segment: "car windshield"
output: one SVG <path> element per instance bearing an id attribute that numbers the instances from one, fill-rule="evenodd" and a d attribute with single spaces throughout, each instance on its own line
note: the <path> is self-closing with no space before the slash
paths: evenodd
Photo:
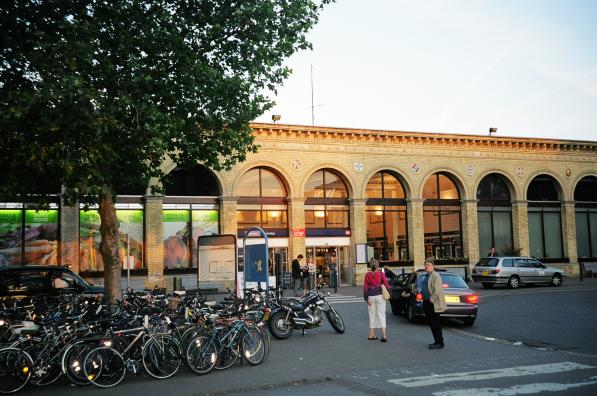
<path id="1" fill-rule="evenodd" d="M 499 261 L 499 259 L 497 258 L 481 258 L 477 264 L 475 265 L 478 267 L 496 267 Z"/>
<path id="2" fill-rule="evenodd" d="M 464 280 L 459 276 L 455 274 L 441 272 L 437 272 L 441 275 L 442 285 L 445 288 L 468 288 L 468 286 Z M 426 280 L 426 276 L 419 275 L 417 281 L 417 285 L 420 289 L 422 280 L 424 277 Z"/>

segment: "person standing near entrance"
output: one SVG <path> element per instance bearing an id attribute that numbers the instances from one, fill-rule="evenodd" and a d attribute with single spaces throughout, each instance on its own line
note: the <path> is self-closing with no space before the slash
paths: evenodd
<path id="1" fill-rule="evenodd" d="M 431 259 L 427 259 L 424 264 L 425 270 L 421 283 L 422 287 L 421 291 L 423 299 L 423 309 L 429 323 L 434 339 L 434 343 L 429 345 L 429 349 L 440 349 L 444 347 L 444 341 L 442 331 L 442 326 L 440 318 L 440 313 L 445 311 L 447 308 L 440 275 L 434 271 L 434 263 Z"/>
<path id="2" fill-rule="evenodd" d="M 333 288 L 335 293 L 339 292 L 338 291 L 337 267 L 336 258 L 335 256 L 331 256 L 327 266 L 328 266 L 328 271 L 329 277 L 330 287 Z"/>
<path id="3" fill-rule="evenodd" d="M 302 281 L 301 260 L 303 259 L 303 255 L 299 254 L 292 262 L 291 268 L 292 272 L 293 283 L 294 297 L 298 296 L 298 289 L 300 288 Z"/>
<path id="4" fill-rule="evenodd" d="M 315 279 L 315 266 L 313 262 L 312 256 L 308 256 L 307 261 L 307 266 L 308 274 L 307 272 L 309 286 L 309 290 L 315 288 L 316 288 Z"/>
<path id="5" fill-rule="evenodd" d="M 498 255 L 495 248 L 493 247 L 491 247 L 488 252 L 487 257 L 497 257 Z"/>
<path id="6" fill-rule="evenodd" d="M 374 329 L 381 328 L 381 342 L 387 342 L 386 325 L 386 301 L 383 299 L 381 289 L 382 282 L 389 291 L 390 287 L 389 284 L 383 272 L 379 271 L 379 261 L 373 258 L 370 263 L 371 271 L 366 274 L 364 280 L 364 298 L 368 305 L 369 323 L 369 333 L 368 340 L 378 340 Z"/>

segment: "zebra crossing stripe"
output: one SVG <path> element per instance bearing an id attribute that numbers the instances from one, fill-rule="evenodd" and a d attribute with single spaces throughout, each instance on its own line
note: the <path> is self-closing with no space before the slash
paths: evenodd
<path id="1" fill-rule="evenodd" d="M 593 369 L 597 367 L 571 362 L 563 362 L 559 363 L 523 366 L 490 370 L 434 375 L 430 375 L 400 379 L 394 379 L 388 380 L 388 382 L 405 387 L 415 387 L 436 385 L 450 382 L 465 381 L 472 381 L 493 379 L 511 377 L 516 377 L 545 374 L 565 372 L 584 369 Z"/>
<path id="2" fill-rule="evenodd" d="M 580 387 L 593 385 L 597 384 L 596 377 L 591 377 L 588 381 L 584 381 L 576 383 L 554 383 L 550 382 L 546 383 L 537 383 L 517 385 L 506 388 L 491 388 L 487 387 L 483 388 L 475 388 L 454 390 L 442 391 L 433 393 L 434 396 L 505 396 L 524 395 L 535 394 L 545 392 L 561 392 Z"/>

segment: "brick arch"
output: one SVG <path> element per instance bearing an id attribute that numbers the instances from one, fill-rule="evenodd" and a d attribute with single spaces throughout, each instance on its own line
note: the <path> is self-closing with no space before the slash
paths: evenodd
<path id="1" fill-rule="evenodd" d="M 239 183 L 245 173 L 252 169 L 257 168 L 263 168 L 267 169 L 271 171 L 278 176 L 280 180 L 285 188 L 287 193 L 287 197 L 293 197 L 293 190 L 289 180 L 291 180 L 287 172 L 282 168 L 276 164 L 270 162 L 264 161 L 255 161 L 257 162 L 245 163 L 243 164 L 244 166 L 235 169 L 234 172 L 236 175 L 230 186 L 230 196 L 236 196 L 236 190 Z"/>
<path id="2" fill-rule="evenodd" d="M 355 198 L 355 183 L 352 179 L 347 176 L 348 172 L 336 165 L 328 163 L 325 164 L 319 164 L 316 166 L 314 166 L 305 172 L 305 176 L 301 182 L 299 191 L 301 195 L 299 196 L 304 197 L 305 186 L 309 178 L 317 171 L 327 169 L 334 171 L 344 182 L 348 191 L 348 199 Z"/>
<path id="3" fill-rule="evenodd" d="M 418 198 L 423 199 L 423 188 L 429 177 L 437 173 L 442 172 L 448 174 L 458 190 L 459 195 L 461 200 L 476 199 L 471 197 L 470 191 L 466 188 L 466 184 L 463 182 L 463 178 L 460 173 L 451 168 L 439 167 L 431 170 L 422 176 L 420 180 L 420 184 L 418 187 Z"/>
<path id="4" fill-rule="evenodd" d="M 382 165 L 374 168 L 363 176 L 362 184 L 359 190 L 360 194 L 360 197 L 365 198 L 365 193 L 367 185 L 374 174 L 382 171 L 390 173 L 397 177 L 397 178 L 401 183 L 405 193 L 405 199 L 411 199 L 413 194 L 413 190 L 411 185 L 411 181 L 407 177 L 407 173 L 401 169 L 395 167 Z"/>

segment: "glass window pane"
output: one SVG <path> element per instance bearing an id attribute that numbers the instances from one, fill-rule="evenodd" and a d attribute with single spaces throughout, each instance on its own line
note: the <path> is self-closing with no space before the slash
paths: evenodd
<path id="1" fill-rule="evenodd" d="M 91 210 L 87 211 L 80 211 L 80 258 L 79 263 L 81 272 L 92 271 L 90 272 L 103 271 L 103 261 L 99 247 L 101 241 L 101 237 L 99 229 L 100 223 L 100 218 L 98 210 Z"/>
<path id="2" fill-rule="evenodd" d="M 404 199 L 405 197 L 404 191 L 402 186 L 400 182 L 397 178 L 392 175 L 388 173 L 384 173 L 384 198 L 389 199 Z"/>
<path id="3" fill-rule="evenodd" d="M 24 263 L 38 265 L 58 265 L 58 210 L 37 211 L 35 210 L 25 210 L 25 230 L 24 234 L 25 246 L 25 252 Z"/>
<path id="4" fill-rule="evenodd" d="M 280 179 L 274 173 L 270 171 L 265 169 L 261 169 L 261 186 L 262 190 L 261 192 L 261 196 L 266 197 L 285 197 L 286 195 L 285 189 Z"/>
<path id="5" fill-rule="evenodd" d="M 576 230 L 577 252 L 578 257 L 591 257 L 590 245 L 589 234 L 589 229 L 588 216 L 586 212 L 577 212 L 575 217 L 576 221 Z"/>
<path id="6" fill-rule="evenodd" d="M 459 199 L 459 194 L 455 184 L 446 175 L 440 174 L 439 177 L 440 192 L 439 197 L 441 199 Z"/>
<path id="7" fill-rule="evenodd" d="M 287 218 L 286 211 L 282 210 L 269 210 L 267 211 L 263 211 L 264 218 L 263 227 L 270 228 L 285 228 L 287 225 Z"/>
<path id="8" fill-rule="evenodd" d="M 490 248 L 493 247 L 491 228 L 491 212 L 484 212 L 478 211 L 478 224 L 479 246 L 479 253 L 480 257 L 485 257 Z"/>
<path id="9" fill-rule="evenodd" d="M 544 222 L 545 244 L 545 258 L 556 258 L 563 257 L 562 246 L 561 216 L 559 212 L 544 212 Z"/>
<path id="10" fill-rule="evenodd" d="M 219 234 L 219 210 L 192 210 L 192 236 L 191 245 L 193 261 L 193 268 L 197 268 L 198 263 L 197 242 L 198 237 L 205 235 L 215 235 Z"/>
<path id="11" fill-rule="evenodd" d="M 317 171 L 310 176 L 305 186 L 305 197 L 320 198 L 324 198 L 324 188 L 323 171 Z"/>
<path id="12" fill-rule="evenodd" d="M 22 210 L 18 209 L 0 210 L 0 266 L 19 265 L 21 264 L 22 244 Z"/>
<path id="13" fill-rule="evenodd" d="M 259 168 L 255 168 L 250 170 L 243 175 L 239 184 L 237 188 L 236 195 L 243 197 L 260 196 L 259 185 Z"/>
<path id="14" fill-rule="evenodd" d="M 537 258 L 541 258 L 545 257 L 543 249 L 543 238 L 541 220 L 541 212 L 529 210 L 528 217 L 529 236 L 530 250 L 530 255 Z"/>
<path id="15" fill-rule="evenodd" d="M 366 198 L 382 198 L 382 176 L 381 171 L 372 176 L 367 185 L 365 193 Z"/>
<path id="16" fill-rule="evenodd" d="M 439 199 L 439 197 L 437 189 L 437 179 L 438 175 L 434 174 L 428 178 L 424 185 L 423 192 L 423 198 L 426 199 Z"/>
<path id="17" fill-rule="evenodd" d="M 305 210 L 305 224 L 307 228 L 325 228 L 325 210 Z"/>
<path id="18" fill-rule="evenodd" d="M 513 246 L 511 219 L 511 212 L 493 212 L 494 240 L 495 247 L 499 255 L 508 255 L 512 254 Z"/>
<path id="19" fill-rule="evenodd" d="M 591 256 L 596 258 L 597 254 L 597 212 L 592 210 L 589 214 L 589 225 L 591 237 Z"/>
<path id="20" fill-rule="evenodd" d="M 128 249 L 128 255 L 132 265 L 131 269 L 140 269 L 144 268 L 143 251 L 144 236 L 143 231 L 143 210 L 116 210 L 117 219 L 119 223 L 119 254 L 121 263 L 125 263 L 125 257 L 127 252 L 126 235 L 128 235 L 129 242 Z"/>
<path id="21" fill-rule="evenodd" d="M 261 216 L 260 218 L 261 210 L 237 210 L 237 222 L 239 226 L 242 225 L 244 229 L 249 226 L 261 226 Z"/>
<path id="22" fill-rule="evenodd" d="M 190 210 L 163 210 L 163 262 L 164 268 L 170 269 L 181 268 L 186 268 L 190 267 L 190 253 L 189 246 L 191 233 L 189 228 L 190 226 Z"/>
<path id="23" fill-rule="evenodd" d="M 543 175 L 537 177 L 529 184 L 527 195 L 527 199 L 531 201 L 559 201 L 559 196 L 558 192 L 557 183 L 551 176 Z"/>
<path id="24" fill-rule="evenodd" d="M 587 176 L 582 179 L 577 185 L 575 189 L 574 196 L 575 201 L 588 201 L 597 202 L 597 177 L 593 176 Z"/>
<path id="25" fill-rule="evenodd" d="M 325 171 L 325 198 L 344 198 L 348 197 L 346 187 L 344 183 L 340 177 L 332 172 L 328 171 Z"/>
<path id="26" fill-rule="evenodd" d="M 344 211 L 333 211 L 327 210 L 327 228 L 348 228 L 348 212 Z"/>

